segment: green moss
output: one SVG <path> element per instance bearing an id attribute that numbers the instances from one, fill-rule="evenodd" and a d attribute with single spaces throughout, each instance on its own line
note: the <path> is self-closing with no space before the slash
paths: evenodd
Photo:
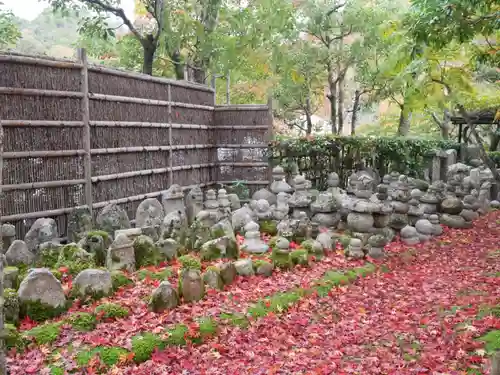
<path id="1" fill-rule="evenodd" d="M 485 335 L 479 338 L 479 340 L 485 342 L 485 348 L 488 354 L 492 354 L 496 352 L 496 351 L 500 351 L 500 330 L 491 330 Z"/>
<path id="2" fill-rule="evenodd" d="M 49 366 L 50 370 L 50 375 L 63 375 L 65 374 L 65 370 L 62 368 L 57 366 L 51 365 Z"/>
<path id="3" fill-rule="evenodd" d="M 4 287 L 8 287 L 17 290 L 19 286 L 19 279 L 20 271 L 18 267 L 13 267 L 9 266 L 4 268 Z"/>
<path id="4" fill-rule="evenodd" d="M 133 282 L 131 279 L 126 276 L 123 272 L 119 271 L 113 271 L 111 274 L 113 291 L 116 291 L 121 287 L 132 284 Z"/>
<path id="5" fill-rule="evenodd" d="M 215 245 L 216 244 L 212 244 L 208 246 L 203 246 L 200 252 L 200 257 L 202 261 L 209 261 L 214 260 L 220 258 L 222 253 L 220 248 Z"/>
<path id="6" fill-rule="evenodd" d="M 273 237 L 269 240 L 268 245 L 271 249 L 274 249 L 276 247 L 276 243 L 279 237 L 275 236 Z"/>
<path id="7" fill-rule="evenodd" d="M 347 249 L 350 243 L 351 239 L 351 237 L 347 235 L 343 235 L 339 238 L 339 242 L 344 250 Z"/>
<path id="8" fill-rule="evenodd" d="M 274 266 L 278 268 L 287 269 L 292 267 L 292 263 L 290 257 L 290 253 L 287 251 L 281 251 L 280 249 L 274 248 L 273 248 L 271 256 Z"/>
<path id="9" fill-rule="evenodd" d="M 262 220 L 260 221 L 259 222 L 259 229 L 261 233 L 270 234 L 268 235 L 275 236 L 277 233 L 277 225 L 275 221 L 271 220 Z"/>
<path id="10" fill-rule="evenodd" d="M 103 363 L 107 365 L 109 367 L 111 367 L 115 365 L 119 362 L 121 357 L 129 353 L 126 349 L 119 347 L 104 347 L 99 350 L 99 355 Z"/>
<path id="11" fill-rule="evenodd" d="M 168 337 L 166 340 L 166 344 L 170 346 L 181 346 L 186 344 L 186 336 L 188 332 L 188 328 L 186 325 L 182 324 L 178 324 L 174 326 L 174 327 L 167 330 Z"/>
<path id="12" fill-rule="evenodd" d="M 107 303 L 100 305 L 95 308 L 94 313 L 96 316 L 100 316 L 105 319 L 116 319 L 123 318 L 127 317 L 129 313 L 128 309 L 117 304 L 113 303 Z"/>
<path id="13" fill-rule="evenodd" d="M 7 323 L 11 323 L 17 326 L 19 322 L 20 306 L 18 296 L 16 291 L 13 289 L 6 288 L 8 289 L 4 289 L 4 295 L 3 293 L 4 301 L 4 318 Z"/>
<path id="14" fill-rule="evenodd" d="M 249 322 L 245 315 L 244 314 L 236 313 L 221 313 L 219 316 L 220 319 L 227 322 L 232 325 L 244 328 L 248 327 L 249 323 Z"/>
<path id="15" fill-rule="evenodd" d="M 37 261 L 36 262 L 35 261 L 36 267 L 55 268 L 59 258 L 60 248 L 50 247 L 42 249 L 39 253 Z"/>
<path id="16" fill-rule="evenodd" d="M 36 327 L 28 331 L 23 332 L 23 336 L 33 338 L 38 345 L 42 345 L 49 344 L 57 340 L 61 330 L 62 322 L 56 323 L 46 323 L 42 325 Z"/>
<path id="17" fill-rule="evenodd" d="M 302 249 L 298 249 L 291 252 L 290 252 L 289 256 L 291 261 L 293 265 L 308 265 L 308 253 L 307 251 Z"/>
<path id="18" fill-rule="evenodd" d="M 54 276 L 54 277 L 60 281 L 62 281 L 63 276 L 62 272 L 58 271 L 60 270 L 55 269 L 51 269 L 50 271 Z"/>
<path id="19" fill-rule="evenodd" d="M 64 267 L 68 268 L 68 272 L 70 275 L 75 276 L 79 273 L 85 269 L 96 268 L 96 263 L 95 263 L 93 254 L 91 254 L 73 244 L 68 244 L 63 247 L 60 251 L 59 256 L 54 268 L 59 269 L 60 267 Z"/>
<path id="20" fill-rule="evenodd" d="M 74 329 L 80 331 L 89 331 L 93 330 L 96 326 L 97 322 L 95 315 L 89 313 L 83 312 L 78 312 L 70 315 L 66 320 L 69 324 L 71 324 Z"/>
<path id="21" fill-rule="evenodd" d="M 267 261 L 259 259 L 254 259 L 256 260 L 252 260 L 252 264 L 255 271 L 256 270 L 261 266 L 269 262 L 267 262 Z"/>
<path id="22" fill-rule="evenodd" d="M 16 328 L 13 324 L 8 323 L 4 325 L 5 335 L 5 345 L 8 350 L 13 349 L 11 348 L 16 348 L 18 352 L 22 352 L 26 346 L 29 342 Z"/>
<path id="23" fill-rule="evenodd" d="M 86 239 L 85 250 L 89 251 L 93 253 L 95 257 L 95 261 L 97 265 L 105 265 L 107 252 L 107 249 L 111 243 L 111 238 L 107 232 L 103 231 L 96 230 L 88 233 Z"/>
<path id="24" fill-rule="evenodd" d="M 199 336 L 190 338 L 192 342 L 196 344 L 200 344 L 207 338 L 214 336 L 217 332 L 217 324 L 214 319 L 213 319 L 209 317 L 204 317 L 199 320 Z"/>
<path id="25" fill-rule="evenodd" d="M 157 280 L 162 281 L 168 279 L 172 274 L 172 269 L 170 268 L 164 268 L 166 269 L 155 271 L 154 271 L 147 269 L 142 269 L 138 271 L 137 272 L 137 276 L 139 280 L 143 280 L 147 278 L 151 279 L 152 280 Z"/>
<path id="26" fill-rule="evenodd" d="M 181 264 L 182 269 L 192 269 L 201 270 L 201 263 L 199 259 L 193 256 L 189 255 L 185 255 L 178 258 L 178 259 Z"/>
<path id="27" fill-rule="evenodd" d="M 210 231 L 210 237 L 213 239 L 217 239 L 225 236 L 226 234 L 224 230 L 221 226 L 217 225 L 213 227 L 212 227 Z"/>
<path id="28" fill-rule="evenodd" d="M 100 230 L 93 230 L 95 231 L 88 232 L 87 235 L 87 239 L 89 239 L 95 236 L 99 236 L 103 238 L 103 240 L 107 242 L 110 241 L 110 237 L 108 233 L 104 231 Z"/>
<path id="29" fill-rule="evenodd" d="M 146 236 L 142 235 L 135 239 L 133 244 L 137 269 L 141 268 L 141 267 L 158 265 L 163 259 L 158 248 L 150 238 Z"/>
<path id="30" fill-rule="evenodd" d="M 227 247 L 226 248 L 226 253 L 225 257 L 229 259 L 238 259 L 239 257 L 239 247 L 236 241 L 229 239 L 229 243 Z"/>
<path id="31" fill-rule="evenodd" d="M 149 332 L 145 332 L 132 338 L 132 351 L 134 354 L 134 359 L 136 363 L 141 363 L 146 361 L 151 358 L 151 356 L 155 349 L 163 350 L 165 346 L 165 342 L 161 338 L 160 336 Z"/>
<path id="32" fill-rule="evenodd" d="M 42 322 L 56 317 L 60 315 L 66 311 L 68 306 L 66 305 L 60 306 L 56 308 L 50 305 L 43 303 L 39 301 L 26 301 L 21 303 L 20 308 L 20 316 L 23 317 L 27 316 L 31 319 L 37 322 Z"/>

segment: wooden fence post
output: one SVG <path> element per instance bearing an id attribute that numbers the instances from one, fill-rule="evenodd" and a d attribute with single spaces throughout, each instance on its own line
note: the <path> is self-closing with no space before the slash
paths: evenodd
<path id="1" fill-rule="evenodd" d="M 4 314 L 4 300 L 3 296 L 4 292 L 4 266 L 3 264 L 4 256 L 2 253 L 0 256 L 0 375 L 6 375 L 6 364 L 5 343 L 5 339 Z M 3 201 L 3 181 L 2 177 L 3 165 L 3 142 L 4 138 L 2 122 L 0 118 L 0 249 L 3 249 L 3 242 L 1 230 L 2 225 L 2 221 L 1 219 L 3 211 L 2 203 Z"/>
<path id="2" fill-rule="evenodd" d="M 230 103 L 230 72 L 228 71 L 226 75 L 226 104 L 229 105 Z"/>
<path id="3" fill-rule="evenodd" d="M 89 91 L 88 68 L 88 64 L 86 52 L 84 48 L 78 48 L 78 58 L 82 64 L 81 77 L 81 91 L 83 95 L 81 102 L 82 119 L 84 128 L 83 129 L 84 161 L 85 196 L 85 202 L 88 207 L 92 217 L 93 213 L 92 204 L 93 206 L 92 186 L 91 145 L 90 117 L 89 110 Z"/>
<path id="4" fill-rule="evenodd" d="M 268 134 L 267 139 L 268 143 L 269 143 L 273 140 L 274 136 L 273 115 L 272 102 L 272 94 L 270 94 L 268 98 Z M 269 187 L 272 182 L 272 159 L 270 153 L 272 150 L 268 147 L 268 179 Z"/>
<path id="5" fill-rule="evenodd" d="M 168 145 L 170 146 L 169 153 L 169 162 L 168 183 L 169 187 L 173 185 L 173 160 L 172 137 L 172 99 L 171 86 L 170 82 L 167 86 L 167 99 L 169 103 L 168 106 L 168 126 L 169 124 L 168 133 Z"/>

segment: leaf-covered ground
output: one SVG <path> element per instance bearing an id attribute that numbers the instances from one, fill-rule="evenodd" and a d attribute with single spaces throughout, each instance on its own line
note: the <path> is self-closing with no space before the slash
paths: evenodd
<path id="1" fill-rule="evenodd" d="M 411 248 L 394 242 L 388 249 L 389 257 L 374 270 L 359 262 L 346 261 L 341 254 L 334 252 L 309 268 L 297 268 L 289 272 L 277 272 L 270 278 L 255 277 L 241 278 L 222 292 L 212 292 L 200 303 L 184 305 L 166 314 L 148 313 L 146 301 L 156 283 L 148 278 L 120 292 L 109 300 L 130 309 L 127 318 L 100 322 L 91 332 L 80 332 L 64 323 L 56 339 L 49 344 L 33 345 L 23 354 L 10 353 L 9 361 L 12 373 L 55 374 L 73 373 L 80 374 L 217 374 L 225 375 L 312 374 L 489 374 L 489 350 L 500 348 L 500 287 L 500 214 L 495 212 L 476 222 L 473 230 L 451 230 L 431 242 Z M 181 346 L 158 344 L 145 362 L 137 364 L 139 345 L 133 345 L 132 337 L 147 332 L 160 341 L 173 343 L 180 323 L 187 329 L 181 332 Z M 109 352 L 92 355 L 98 347 L 124 348 L 114 358 Z M 351 277 L 354 272 L 338 273 L 331 270 L 351 270 L 365 277 Z M 210 319 L 211 325 L 202 327 L 199 318 Z M 85 364 L 80 353 L 90 353 Z M 93 306 L 73 310 L 92 311 Z M 479 340 L 487 335 L 486 342 Z"/>

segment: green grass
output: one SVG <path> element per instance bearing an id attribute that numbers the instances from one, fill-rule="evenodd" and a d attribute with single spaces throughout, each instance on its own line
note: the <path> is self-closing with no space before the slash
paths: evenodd
<path id="1" fill-rule="evenodd" d="M 492 330 L 477 340 L 485 342 L 485 347 L 486 351 L 488 354 L 492 354 L 496 351 L 500 351 L 500 330 Z"/>
<path id="2" fill-rule="evenodd" d="M 34 339 L 36 343 L 40 345 L 44 345 L 49 344 L 57 340 L 61 330 L 62 322 L 56 323 L 47 323 L 43 324 L 23 333 L 25 337 L 29 337 Z"/>
<path id="3" fill-rule="evenodd" d="M 171 268 L 165 268 L 164 270 L 158 271 L 153 271 L 146 269 L 142 269 L 138 271 L 137 272 L 137 276 L 139 280 L 143 280 L 147 278 L 151 279 L 152 280 L 157 280 L 161 281 L 165 280 L 172 275 L 172 271 Z"/>

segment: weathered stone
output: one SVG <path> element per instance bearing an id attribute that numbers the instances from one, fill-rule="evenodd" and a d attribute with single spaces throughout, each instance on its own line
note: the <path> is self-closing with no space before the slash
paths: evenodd
<path id="1" fill-rule="evenodd" d="M 479 214 L 476 212 L 472 210 L 468 209 L 463 209 L 460 214 L 460 216 L 464 218 L 466 221 L 471 222 L 476 220 L 479 218 Z"/>
<path id="2" fill-rule="evenodd" d="M 458 215 L 442 214 L 440 220 L 441 224 L 442 224 L 451 228 L 464 229 L 471 228 L 472 226 L 472 222 L 468 222 L 462 217 Z"/>
<path id="3" fill-rule="evenodd" d="M 173 309 L 178 306 L 179 302 L 179 298 L 176 290 L 168 281 L 164 280 L 160 284 L 153 292 L 150 299 L 149 304 L 150 309 L 156 313 L 160 313 L 166 310 Z"/>
<path id="4" fill-rule="evenodd" d="M 136 268 L 135 254 L 134 250 L 133 243 L 126 235 L 120 234 L 115 239 L 107 251 L 106 263 L 106 267 L 111 271 L 120 270 L 125 270 L 129 272 L 134 272 Z"/>
<path id="5" fill-rule="evenodd" d="M 253 212 L 248 205 L 249 204 L 245 204 L 244 206 L 237 210 L 232 213 L 231 222 L 233 228 L 238 231 L 242 229 L 245 225 L 252 221 L 253 213 Z"/>
<path id="6" fill-rule="evenodd" d="M 432 235 L 434 236 L 438 236 L 442 234 L 443 230 L 442 225 L 441 227 L 438 215 L 434 214 L 432 215 L 430 215 L 428 220 L 429 220 L 433 227 L 433 230 Z"/>
<path id="7" fill-rule="evenodd" d="M 90 296 L 97 297 L 101 297 L 110 295 L 112 291 L 112 279 L 109 271 L 97 269 L 85 269 L 78 274 L 75 278 L 72 285 L 72 294 L 79 297 Z"/>
<path id="8" fill-rule="evenodd" d="M 233 263 L 231 262 L 225 262 L 217 265 L 221 277 L 225 285 L 228 285 L 232 283 L 237 274 L 236 269 Z"/>
<path id="9" fill-rule="evenodd" d="M 319 233 L 316 239 L 322 246 L 325 250 L 334 250 L 335 248 L 336 243 L 333 232 L 329 231 Z"/>
<path id="10" fill-rule="evenodd" d="M 35 254 L 28 250 L 28 248 L 24 241 L 19 240 L 15 240 L 11 245 L 7 251 L 5 255 L 8 266 L 30 265 L 34 263 L 35 258 Z"/>
<path id="11" fill-rule="evenodd" d="M 162 204 L 155 198 L 147 198 L 140 203 L 136 211 L 135 223 L 136 228 L 151 227 L 161 226 L 164 217 L 165 216 Z"/>
<path id="12" fill-rule="evenodd" d="M 116 230 L 123 229 L 127 229 L 131 227 L 130 221 L 128 216 L 125 210 L 121 207 L 115 204 L 109 204 L 102 209 L 99 213 L 97 217 L 96 222 L 98 228 L 106 232 L 112 236 Z"/>
<path id="13" fill-rule="evenodd" d="M 71 212 L 68 218 L 67 236 L 70 242 L 78 242 L 84 238 L 88 232 L 92 231 L 93 223 L 92 216 L 89 209 L 85 207 L 80 207 Z"/>
<path id="14" fill-rule="evenodd" d="M 352 231 L 361 232 L 369 232 L 372 227 L 374 223 L 374 217 L 370 214 L 365 214 L 352 212 L 347 215 L 347 222 L 348 226 Z"/>
<path id="15" fill-rule="evenodd" d="M 173 239 L 159 239 L 155 244 L 155 245 L 158 250 L 160 254 L 164 259 L 169 261 L 174 259 L 178 256 L 178 251 L 181 247 L 179 243 Z"/>
<path id="16" fill-rule="evenodd" d="M 172 211 L 167 214 L 163 220 L 160 230 L 160 238 L 171 238 L 176 239 L 177 237 L 182 231 L 186 226 L 186 218 L 181 210 Z"/>
<path id="17" fill-rule="evenodd" d="M 219 189 L 218 192 L 218 196 L 217 198 L 219 203 L 219 207 L 220 219 L 226 219 L 230 216 L 231 212 L 231 203 L 228 197 L 227 192 L 225 189 Z"/>
<path id="18" fill-rule="evenodd" d="M 270 205 L 276 204 L 276 195 L 272 193 L 272 192 L 265 188 L 261 188 L 252 195 L 252 200 L 256 200 L 257 201 L 262 200 L 266 200 L 269 204 Z"/>
<path id="19" fill-rule="evenodd" d="M 252 261 L 251 259 L 242 259 L 235 261 L 234 264 L 237 274 L 241 276 L 250 276 L 254 275 L 254 271 Z"/>
<path id="20" fill-rule="evenodd" d="M 459 215 L 463 208 L 463 204 L 461 200 L 459 198 L 453 197 L 448 197 L 441 202 L 441 211 L 446 214 L 453 215 Z"/>
<path id="21" fill-rule="evenodd" d="M 186 208 L 184 202 L 184 194 L 181 186 L 177 184 L 172 184 L 170 188 L 163 192 L 161 198 L 164 211 L 164 214 L 167 215 L 172 212 L 179 211 L 181 212 L 181 216 L 186 217 Z"/>
<path id="22" fill-rule="evenodd" d="M 4 253 L 6 252 L 12 243 L 15 239 L 16 234 L 16 230 L 15 226 L 11 224 L 6 223 L 0 225 L 0 234 L 2 242 L 2 248 L 0 248 L 1 252 Z"/>
<path id="23" fill-rule="evenodd" d="M 210 288 L 219 290 L 223 289 L 224 283 L 220 275 L 220 273 L 218 269 L 207 269 L 203 275 L 203 279 L 205 284 L 210 287 Z"/>
<path id="24" fill-rule="evenodd" d="M 384 248 L 387 242 L 387 240 L 384 235 L 378 234 L 376 234 L 371 236 L 368 240 L 368 255 L 372 258 L 377 259 L 385 257 Z"/>
<path id="25" fill-rule="evenodd" d="M 149 237 L 154 241 L 156 242 L 157 241 L 160 239 L 160 230 L 161 226 L 148 226 L 140 228 L 143 235 L 145 235 Z"/>
<path id="26" fill-rule="evenodd" d="M 212 260 L 226 256 L 226 252 L 229 245 L 229 238 L 225 236 L 223 237 L 217 238 L 209 241 L 203 244 L 200 251 L 200 256 L 202 260 Z"/>
<path id="27" fill-rule="evenodd" d="M 243 243 L 241 247 L 241 250 L 248 253 L 264 253 L 268 251 L 269 247 L 267 244 L 262 241 L 260 237 L 259 225 L 253 221 L 245 225 L 244 231 L 245 229 L 245 238 Z"/>
<path id="28" fill-rule="evenodd" d="M 418 244 L 420 241 L 416 228 L 408 225 L 401 229 L 400 236 L 403 243 L 410 246 Z"/>
<path id="29" fill-rule="evenodd" d="M 231 205 L 230 204 L 231 211 L 234 211 L 240 208 L 241 208 L 241 203 L 240 199 L 237 194 L 233 193 L 229 193 L 227 196 L 229 200 Z"/>
<path id="30" fill-rule="evenodd" d="M 285 180 L 286 174 L 284 170 L 281 166 L 276 166 L 272 171 L 272 175 L 273 181 L 270 187 L 272 193 L 277 195 L 280 193 L 292 193 L 293 189 L 292 188 Z"/>
<path id="31" fill-rule="evenodd" d="M 346 254 L 349 258 L 357 259 L 361 259 L 364 257 L 363 246 L 362 240 L 361 240 L 357 238 L 351 238 L 347 249 Z"/>
<path id="32" fill-rule="evenodd" d="M 134 239 L 133 244 L 136 264 L 136 268 L 147 266 L 157 265 L 164 259 L 158 248 L 155 245 L 154 241 L 150 237 L 142 235 Z"/>
<path id="33" fill-rule="evenodd" d="M 189 224 L 192 224 L 199 212 L 203 211 L 203 192 L 199 186 L 195 186 L 194 188 L 189 191 L 185 198 L 186 204 L 186 213 Z"/>
<path id="34" fill-rule="evenodd" d="M 19 278 L 19 269 L 16 267 L 9 266 L 4 268 L 4 288 L 7 289 L 12 289 L 17 290 L 18 286 Z"/>
<path id="35" fill-rule="evenodd" d="M 28 248 L 28 250 L 36 254 L 38 250 L 40 244 L 56 239 L 58 236 L 58 232 L 56 222 L 51 218 L 40 218 L 35 221 L 26 235 L 24 240 Z"/>
<path id="36" fill-rule="evenodd" d="M 272 275 L 274 268 L 272 264 L 268 262 L 264 261 L 261 261 L 256 268 L 256 271 L 255 271 L 257 275 L 262 275 L 266 277 L 268 277 L 272 276 Z"/>
<path id="37" fill-rule="evenodd" d="M 500 209 L 500 201 L 496 200 L 492 200 L 490 203 L 490 207 L 493 209 Z"/>
<path id="38" fill-rule="evenodd" d="M 54 308 L 63 308 L 66 302 L 66 298 L 61 284 L 48 269 L 42 268 L 38 268 L 34 269 L 31 269 L 21 283 L 18 292 L 18 296 L 21 303 L 39 302 L 43 304 L 48 305 Z"/>
<path id="39" fill-rule="evenodd" d="M 394 212 L 391 216 L 389 226 L 394 229 L 397 230 L 401 230 L 406 226 L 408 225 L 408 221 L 409 219 L 407 214 L 395 213 Z"/>
<path id="40" fill-rule="evenodd" d="M 205 291 L 204 283 L 199 270 L 191 269 L 186 269 L 181 272 L 180 280 L 181 282 L 180 286 L 180 290 L 185 302 L 189 302 L 201 300 L 204 297 Z"/>
<path id="41" fill-rule="evenodd" d="M 433 233 L 433 228 L 432 224 L 429 220 L 423 219 L 421 219 L 416 222 L 415 227 L 418 233 L 421 234 L 428 235 L 432 235 Z"/>

